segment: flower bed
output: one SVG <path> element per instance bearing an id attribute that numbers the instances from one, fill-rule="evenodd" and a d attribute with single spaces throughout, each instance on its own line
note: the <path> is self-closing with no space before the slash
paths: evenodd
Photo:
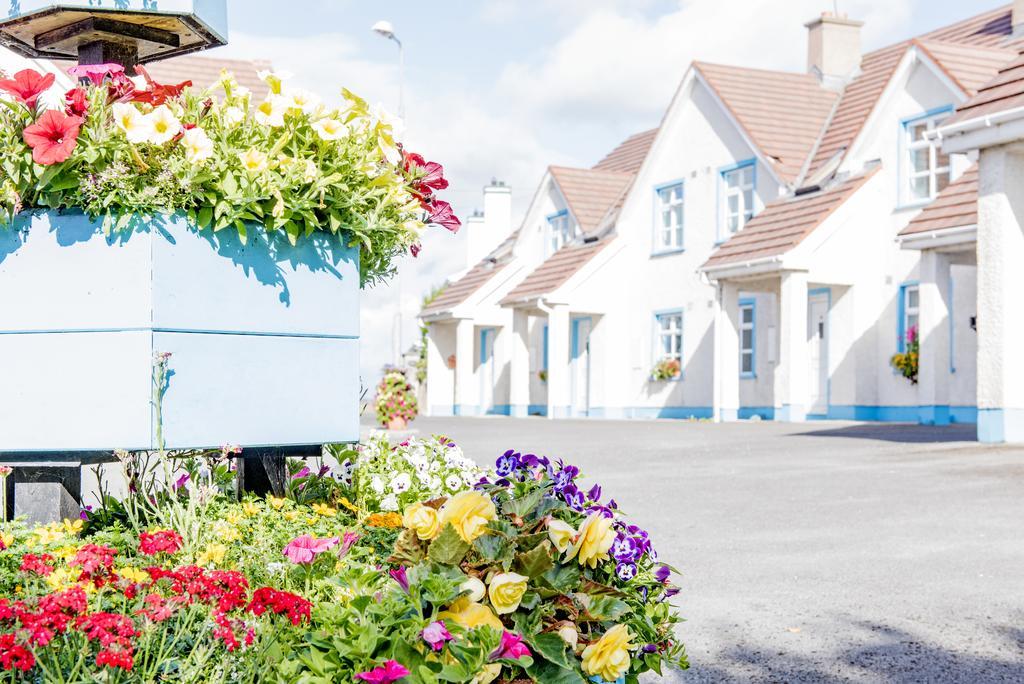
<path id="1" fill-rule="evenodd" d="M 678 619 L 667 600 L 677 591 L 669 582 L 671 568 L 659 562 L 646 532 L 628 522 L 597 485 L 583 491 L 576 467 L 542 457 L 507 451 L 487 473 L 479 474 L 447 438 L 434 438 L 390 447 L 379 440 L 355 451 L 339 449 L 341 468 L 294 465 L 287 497 L 236 501 L 230 460 L 238 449 L 182 454 L 119 454 L 131 494 L 120 501 L 105 495 L 103 507 L 83 512 L 82 520 L 29 529 L 18 523 L 5 523 L 0 539 L 0 668 L 18 680 L 369 682 L 444 682 L 531 679 L 538 682 L 633 681 L 643 672 L 687 663 L 672 630 Z M 398 492 L 399 510 L 381 512 L 384 498 Z M 436 474 L 447 467 L 461 482 Z"/>

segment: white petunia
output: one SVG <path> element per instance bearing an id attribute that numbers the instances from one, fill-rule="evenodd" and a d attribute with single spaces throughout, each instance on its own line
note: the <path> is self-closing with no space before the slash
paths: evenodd
<path id="1" fill-rule="evenodd" d="M 230 127 L 234 127 L 243 122 L 246 118 L 246 112 L 239 107 L 232 106 L 225 109 L 222 116 L 225 124 Z"/>
<path id="2" fill-rule="evenodd" d="M 181 142 L 185 149 L 186 159 L 193 164 L 201 164 L 213 156 L 214 148 L 214 143 L 205 132 L 202 128 L 197 127 L 185 131 Z"/>
<path id="3" fill-rule="evenodd" d="M 306 114 L 313 114 L 320 106 L 322 102 L 321 98 L 316 94 L 306 90 L 300 89 L 295 89 L 288 92 L 285 96 L 290 109 L 294 111 L 300 111 Z"/>
<path id="4" fill-rule="evenodd" d="M 287 107 L 284 100 L 279 97 L 272 96 L 256 107 L 254 115 L 255 120 L 262 125 L 274 128 L 284 126 L 284 116 L 287 110 Z"/>
<path id="5" fill-rule="evenodd" d="M 147 115 L 152 127 L 148 140 L 151 144 L 161 145 L 170 141 L 181 132 L 182 126 L 180 121 L 167 105 L 161 105 L 148 115 Z"/>
<path id="6" fill-rule="evenodd" d="M 385 485 L 383 479 L 378 475 L 374 475 L 370 482 L 370 486 L 373 491 L 378 495 L 383 494 L 385 489 Z"/>
<path id="7" fill-rule="evenodd" d="M 128 140 L 133 143 L 140 143 L 148 140 L 152 131 L 152 122 L 135 105 L 124 103 L 113 104 L 113 112 L 115 123 L 126 135 Z"/>
<path id="8" fill-rule="evenodd" d="M 282 95 L 284 91 L 283 81 L 290 79 L 292 75 L 288 72 L 276 72 L 269 70 L 261 70 L 257 72 L 258 78 L 266 83 L 273 95 Z"/>

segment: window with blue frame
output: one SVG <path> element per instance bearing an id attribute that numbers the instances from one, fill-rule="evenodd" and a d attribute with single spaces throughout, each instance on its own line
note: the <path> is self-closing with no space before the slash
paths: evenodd
<path id="1" fill-rule="evenodd" d="M 742 300 L 739 308 L 740 316 L 740 370 L 741 376 L 753 377 L 755 373 L 755 323 L 756 317 L 755 310 L 756 304 L 754 300 Z"/>
<path id="2" fill-rule="evenodd" d="M 547 324 L 543 325 L 542 344 L 542 370 L 546 372 L 548 370 L 549 356 L 549 328 Z"/>
<path id="3" fill-rule="evenodd" d="M 571 240 L 573 236 L 573 228 L 571 218 L 566 210 L 562 210 L 548 217 L 548 234 L 546 243 L 547 255 L 549 256 L 557 251 Z"/>
<path id="4" fill-rule="evenodd" d="M 678 182 L 656 188 L 657 214 L 657 222 L 655 234 L 655 251 L 665 251 L 682 249 L 684 233 L 684 190 L 682 182 Z"/>
<path id="5" fill-rule="evenodd" d="M 918 202 L 931 199 L 950 183 L 950 160 L 948 155 L 942 151 L 940 147 L 926 137 L 949 116 L 951 109 L 944 107 L 914 118 L 903 121 L 904 134 L 903 143 L 905 151 L 903 201 L 910 203 Z"/>
<path id="6" fill-rule="evenodd" d="M 683 325 L 683 312 L 668 312 L 656 315 L 656 345 L 657 357 L 654 361 L 667 360 L 677 360 L 682 366 Z"/>
<path id="7" fill-rule="evenodd" d="M 753 217 L 755 209 L 755 175 L 756 165 L 754 160 L 749 160 L 721 170 L 721 192 L 722 202 L 721 213 L 725 236 L 738 232 Z"/>
<path id="8" fill-rule="evenodd" d="M 910 330 L 917 330 L 919 324 L 920 298 L 918 283 L 904 283 L 900 288 L 898 332 L 898 351 L 902 353 L 906 350 L 907 337 Z"/>

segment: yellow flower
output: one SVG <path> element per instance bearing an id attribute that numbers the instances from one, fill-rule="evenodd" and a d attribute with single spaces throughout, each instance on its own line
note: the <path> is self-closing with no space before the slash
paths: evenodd
<path id="1" fill-rule="evenodd" d="M 287 500 L 284 496 L 279 498 L 272 495 L 270 495 L 266 498 L 269 505 L 276 510 L 281 510 L 285 504 Z"/>
<path id="2" fill-rule="evenodd" d="M 610 629 L 596 642 L 591 644 L 584 649 L 582 656 L 582 665 L 585 672 L 593 676 L 599 676 L 606 681 L 613 682 L 626 673 L 630 665 L 630 658 L 628 649 L 632 647 L 630 640 L 632 636 L 625 625 L 616 625 Z"/>
<path id="3" fill-rule="evenodd" d="M 0 542 L 2 542 L 4 548 L 9 548 L 13 545 L 15 540 L 14 535 L 8 532 L 0 532 Z"/>
<path id="4" fill-rule="evenodd" d="M 565 552 L 571 545 L 577 534 L 577 530 L 567 523 L 557 519 L 550 519 L 547 525 L 549 538 L 556 549 L 560 552 Z"/>
<path id="5" fill-rule="evenodd" d="M 151 129 L 147 141 L 153 144 L 160 145 L 167 143 L 177 135 L 181 130 L 181 122 L 166 105 L 160 105 L 147 116 L 151 124 Z"/>
<path id="6" fill-rule="evenodd" d="M 337 509 L 331 507 L 325 504 L 321 503 L 316 503 L 311 506 L 313 510 L 316 514 L 327 517 L 334 517 L 337 513 Z"/>
<path id="7" fill-rule="evenodd" d="M 262 125 L 273 128 L 284 126 L 284 116 L 288 108 L 283 98 L 272 96 L 256 107 L 254 115 L 255 120 Z"/>
<path id="8" fill-rule="evenodd" d="M 502 631 L 504 627 L 499 619 L 489 607 L 482 604 L 470 602 L 467 597 L 463 597 L 454 602 L 449 608 L 438 615 L 438 619 L 449 619 L 467 629 L 473 629 L 486 625 Z"/>
<path id="9" fill-rule="evenodd" d="M 286 72 L 277 73 L 269 70 L 261 70 L 257 72 L 257 76 L 267 84 L 272 95 L 282 95 L 284 91 L 283 84 L 283 80 L 290 78 L 290 74 Z"/>
<path id="10" fill-rule="evenodd" d="M 254 148 L 250 148 L 247 152 L 239 154 L 239 158 L 245 171 L 251 174 L 256 174 L 267 170 L 268 166 L 268 158 L 266 154 Z"/>
<path id="11" fill-rule="evenodd" d="M 442 526 L 450 523 L 462 539 L 469 544 L 486 532 L 486 524 L 496 518 L 496 508 L 490 498 L 478 492 L 471 490 L 467 490 L 453 496 L 442 506 L 439 512 Z"/>
<path id="12" fill-rule="evenodd" d="M 124 567 L 116 570 L 116 574 L 121 578 L 126 579 L 135 584 L 140 584 L 149 581 L 150 576 L 146 571 L 132 567 Z"/>
<path id="13" fill-rule="evenodd" d="M 401 516 L 393 512 L 379 513 L 372 514 L 366 519 L 366 524 L 371 527 L 395 529 L 401 528 L 403 525 Z"/>
<path id="14" fill-rule="evenodd" d="M 513 572 L 497 574 L 492 578 L 488 591 L 490 601 L 498 615 L 513 613 L 519 606 L 528 584 L 528 577 Z"/>
<path id="15" fill-rule="evenodd" d="M 312 526 L 313 525 L 317 522 L 317 518 L 314 516 L 307 516 L 305 520 L 307 524 Z"/>
<path id="16" fill-rule="evenodd" d="M 489 684 L 495 680 L 500 675 L 502 667 L 500 663 L 491 663 L 484 666 L 483 670 L 470 681 L 470 684 Z"/>
<path id="17" fill-rule="evenodd" d="M 338 140 L 346 136 L 348 132 L 348 128 L 343 122 L 333 118 L 325 118 L 315 122 L 312 126 L 320 138 L 325 141 L 333 141 Z"/>
<path id="18" fill-rule="evenodd" d="M 566 560 L 577 558 L 580 565 L 586 565 L 592 568 L 596 568 L 598 562 L 608 556 L 608 552 L 614 542 L 617 533 L 612 529 L 613 519 L 604 517 L 600 512 L 595 512 L 588 517 L 580 529 L 578 538 L 570 550 Z"/>
<path id="19" fill-rule="evenodd" d="M 52 591 L 61 591 L 74 585 L 80 572 L 64 567 L 59 567 L 47 576 L 45 581 Z"/>
<path id="20" fill-rule="evenodd" d="M 53 555 L 61 559 L 66 561 L 75 556 L 78 550 L 76 546 L 64 546 L 49 552 Z"/>
<path id="21" fill-rule="evenodd" d="M 358 513 L 358 508 L 350 501 L 346 497 L 342 497 L 339 502 L 341 506 L 354 513 Z"/>
<path id="22" fill-rule="evenodd" d="M 223 520 L 219 520 L 213 524 L 213 533 L 219 538 L 225 541 L 236 541 L 242 538 L 237 528 Z"/>
<path id="23" fill-rule="evenodd" d="M 74 520 L 64 519 L 62 525 L 63 531 L 69 535 L 77 535 L 84 529 L 84 521 L 80 519 Z"/>
<path id="24" fill-rule="evenodd" d="M 290 522 L 294 522 L 298 515 L 298 512 L 294 510 L 284 511 L 283 515 L 286 520 Z"/>
<path id="25" fill-rule="evenodd" d="M 417 502 L 408 507 L 403 514 L 403 525 L 408 529 L 414 531 L 420 540 L 433 540 L 440 532 L 441 528 L 437 510 Z"/>
<path id="26" fill-rule="evenodd" d="M 44 546 L 64 539 L 66 535 L 59 525 L 55 523 L 48 524 L 50 525 L 38 527 L 33 530 L 33 534 L 35 537 L 34 543 L 38 546 Z"/>
<path id="27" fill-rule="evenodd" d="M 260 506 L 255 502 L 251 501 L 247 501 L 242 504 L 242 509 L 245 515 L 250 517 L 259 515 L 260 511 Z"/>
<path id="28" fill-rule="evenodd" d="M 209 544 L 206 548 L 196 559 L 196 564 L 201 566 L 210 565 L 216 566 L 223 562 L 225 555 L 227 551 L 227 547 L 221 544 Z"/>
<path id="29" fill-rule="evenodd" d="M 472 602 L 479 602 L 486 594 L 487 589 L 483 582 L 478 577 L 468 577 L 460 586 L 460 592 L 468 592 L 467 598 Z"/>
<path id="30" fill-rule="evenodd" d="M 237 525 L 242 519 L 241 515 L 236 511 L 230 511 L 224 517 L 227 522 L 233 525 Z"/>

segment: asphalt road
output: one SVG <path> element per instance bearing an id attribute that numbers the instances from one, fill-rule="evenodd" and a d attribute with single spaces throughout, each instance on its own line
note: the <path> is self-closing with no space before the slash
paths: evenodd
<path id="1" fill-rule="evenodd" d="M 482 464 L 513 447 L 573 461 L 651 533 L 661 556 L 683 571 L 678 607 L 688 620 L 678 632 L 689 650 L 692 669 L 665 679 L 678 682 L 1024 682 L 1024 448 L 986 448 L 970 442 L 973 429 L 821 423 L 817 424 L 577 421 L 493 418 L 420 419 L 412 427 L 421 433 L 446 433 Z"/>

